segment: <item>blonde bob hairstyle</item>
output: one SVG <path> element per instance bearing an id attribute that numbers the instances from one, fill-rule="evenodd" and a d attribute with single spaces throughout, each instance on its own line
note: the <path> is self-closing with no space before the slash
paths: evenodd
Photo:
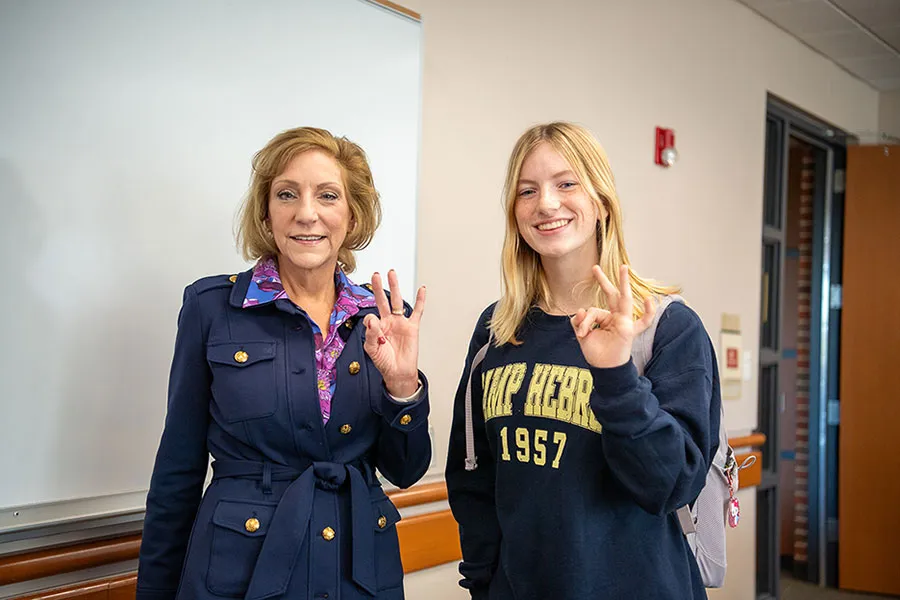
<path id="1" fill-rule="evenodd" d="M 238 245 L 244 258 L 249 261 L 278 256 L 279 252 L 268 224 L 268 209 L 271 184 L 293 158 L 306 151 L 319 150 L 334 158 L 340 167 L 351 213 L 351 228 L 338 255 L 338 263 L 345 273 L 353 272 L 356 266 L 355 251 L 365 248 L 371 241 L 381 221 L 382 213 L 380 201 L 366 156 L 361 147 L 343 137 L 336 137 L 326 130 L 312 127 L 302 127 L 288 130 L 276 135 L 253 157 L 250 186 L 239 213 L 236 236 Z"/>
<path id="2" fill-rule="evenodd" d="M 569 163 L 580 183 L 598 207 L 598 214 L 607 214 L 606 219 L 600 218 L 597 223 L 597 241 L 600 267 L 613 284 L 618 288 L 620 266 L 629 262 L 625 246 L 622 224 L 622 214 L 613 176 L 606 153 L 590 132 L 581 126 L 564 122 L 556 122 L 531 127 L 518 139 L 510 158 L 505 182 L 503 203 L 506 215 L 506 233 L 501 255 L 503 284 L 502 295 L 495 309 L 490 325 L 498 346 L 506 343 L 519 344 L 516 335 L 528 311 L 539 302 L 548 307 L 554 305 L 540 257 L 524 240 L 518 230 L 515 214 L 518 181 L 524 160 L 540 143 L 548 143 Z M 630 286 L 634 301 L 634 317 L 639 319 L 643 312 L 643 298 L 675 293 L 680 289 L 640 278 L 634 271 L 630 271 Z M 583 283 L 592 288 L 596 306 L 606 308 L 606 299 L 598 283 L 591 278 Z"/>

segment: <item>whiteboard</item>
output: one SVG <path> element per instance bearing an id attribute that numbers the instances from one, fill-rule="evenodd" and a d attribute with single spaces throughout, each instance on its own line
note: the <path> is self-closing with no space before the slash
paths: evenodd
<path id="1" fill-rule="evenodd" d="M 415 288 L 416 202 L 420 128 L 421 24 L 362 0 L 258 0 L 251 3 L 219 0 L 155 0 L 151 2 L 32 0 L 0 3 L 0 277 L 0 394 L 0 532 L 75 519 L 142 510 L 165 413 L 167 381 L 183 287 L 203 276 L 248 269 L 237 252 L 233 234 L 237 209 L 249 182 L 251 156 L 275 134 L 287 128 L 311 124 L 348 137 L 366 149 L 383 203 L 384 219 L 372 245 L 360 254 L 354 281 L 367 282 L 374 270 L 398 269 L 407 299 Z"/>

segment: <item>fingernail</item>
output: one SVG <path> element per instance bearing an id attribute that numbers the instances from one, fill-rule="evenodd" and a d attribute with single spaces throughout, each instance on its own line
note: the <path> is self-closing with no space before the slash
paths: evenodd
<path id="1" fill-rule="evenodd" d="M 386 338 L 382 336 L 378 337 L 377 341 L 379 345 L 382 345 L 386 343 Z"/>

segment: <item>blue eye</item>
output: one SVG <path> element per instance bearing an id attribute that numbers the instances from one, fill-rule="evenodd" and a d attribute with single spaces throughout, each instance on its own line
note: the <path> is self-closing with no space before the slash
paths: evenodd
<path id="1" fill-rule="evenodd" d="M 326 192 L 322 194 L 322 198 L 328 201 L 334 201 L 338 199 L 339 197 L 338 195 L 332 192 Z"/>
<path id="2" fill-rule="evenodd" d="M 531 195 L 535 192 L 534 191 L 533 189 L 523 189 L 525 190 L 521 190 L 518 194 L 519 197 L 526 197 Z"/>
<path id="3" fill-rule="evenodd" d="M 564 189 L 569 189 L 578 185 L 574 182 L 565 182 L 561 184 L 560 183 L 560 187 Z"/>
<path id="4" fill-rule="evenodd" d="M 289 190 L 282 190 L 275 195 L 281 200 L 288 201 L 294 199 L 296 196 Z"/>

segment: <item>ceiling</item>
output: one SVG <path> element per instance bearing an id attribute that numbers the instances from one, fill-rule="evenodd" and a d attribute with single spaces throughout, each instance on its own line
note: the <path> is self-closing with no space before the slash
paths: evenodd
<path id="1" fill-rule="evenodd" d="M 737 0 L 828 58 L 855 76 L 881 91 L 900 90 L 900 0 Z"/>

